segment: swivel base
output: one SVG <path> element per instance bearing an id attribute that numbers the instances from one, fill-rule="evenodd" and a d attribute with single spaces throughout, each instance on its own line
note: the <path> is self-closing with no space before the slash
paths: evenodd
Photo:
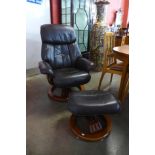
<path id="1" fill-rule="evenodd" d="M 57 89 L 53 86 L 52 88 L 49 88 L 48 93 L 49 98 L 56 101 L 60 102 L 64 102 L 68 100 L 69 96 L 69 93 L 70 89 L 66 88 L 62 89 L 61 94 L 61 96 L 55 95 L 54 96 L 54 91 Z"/>
<path id="2" fill-rule="evenodd" d="M 61 102 L 66 102 L 69 98 L 69 92 L 72 90 L 69 88 L 61 88 L 62 90 L 61 91 L 61 95 L 59 96 L 54 94 L 54 93 L 56 89 L 57 88 L 53 86 L 49 88 L 48 93 L 49 98 L 56 101 Z M 81 85 L 77 87 L 81 90 L 79 91 L 81 91 L 85 90 L 84 85 Z"/>
<path id="3" fill-rule="evenodd" d="M 70 120 L 70 127 L 72 131 L 76 136 L 78 138 L 83 139 L 81 140 L 92 141 L 98 141 L 103 139 L 109 135 L 111 131 L 112 127 L 111 118 L 106 115 L 90 117 L 86 116 L 79 116 L 71 115 Z"/>

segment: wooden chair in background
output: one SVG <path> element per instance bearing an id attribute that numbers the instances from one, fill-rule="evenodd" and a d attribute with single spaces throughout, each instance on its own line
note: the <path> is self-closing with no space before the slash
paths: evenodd
<path id="1" fill-rule="evenodd" d="M 125 45 L 129 45 L 129 36 L 123 36 L 122 39 L 121 46 Z"/>
<path id="2" fill-rule="evenodd" d="M 115 46 L 129 45 L 129 35 L 128 28 L 120 28 L 118 32 L 115 37 Z"/>
<path id="3" fill-rule="evenodd" d="M 112 82 L 113 74 L 115 74 L 122 75 L 123 67 L 123 62 L 117 63 L 117 60 L 115 59 L 115 55 L 112 50 L 115 45 L 115 34 L 112 32 L 106 32 L 104 36 L 104 54 L 103 67 L 99 83 L 98 90 L 100 90 L 101 85 L 103 78 L 106 73 L 110 73 L 111 75 L 110 83 Z"/>

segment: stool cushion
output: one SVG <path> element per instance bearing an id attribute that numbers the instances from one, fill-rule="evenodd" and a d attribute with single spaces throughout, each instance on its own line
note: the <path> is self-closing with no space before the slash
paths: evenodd
<path id="1" fill-rule="evenodd" d="M 109 92 L 100 91 L 92 90 L 87 90 L 89 91 L 73 92 L 70 94 L 68 107 L 71 112 L 76 115 L 86 115 L 84 116 L 91 115 L 100 115 L 107 114 L 118 113 L 120 110 L 120 102 Z"/>

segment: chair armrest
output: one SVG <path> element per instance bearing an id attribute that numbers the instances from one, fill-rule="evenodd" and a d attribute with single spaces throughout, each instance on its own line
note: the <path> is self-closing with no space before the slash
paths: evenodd
<path id="1" fill-rule="evenodd" d="M 53 72 L 52 67 L 46 62 L 42 61 L 40 62 L 39 63 L 39 68 L 41 73 L 44 74 L 49 74 L 53 76 L 54 73 Z"/>
<path id="2" fill-rule="evenodd" d="M 77 64 L 75 64 L 78 69 L 84 70 L 89 72 L 91 70 L 95 67 L 94 63 L 85 58 L 81 57 L 79 57 L 78 59 L 77 57 L 76 63 Z"/>

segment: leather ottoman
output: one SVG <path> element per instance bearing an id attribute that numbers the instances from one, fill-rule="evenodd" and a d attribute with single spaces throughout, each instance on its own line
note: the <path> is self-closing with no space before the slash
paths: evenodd
<path id="1" fill-rule="evenodd" d="M 110 118 L 107 114 L 114 114 L 120 112 L 120 102 L 109 92 L 90 90 L 86 91 L 76 92 L 71 93 L 69 97 L 68 106 L 69 111 L 73 114 L 72 115 L 70 119 L 70 126 L 72 131 L 76 136 L 76 137 L 84 140 L 93 141 L 100 140 L 104 138 L 109 135 L 110 132 L 112 127 L 111 119 Z"/>

